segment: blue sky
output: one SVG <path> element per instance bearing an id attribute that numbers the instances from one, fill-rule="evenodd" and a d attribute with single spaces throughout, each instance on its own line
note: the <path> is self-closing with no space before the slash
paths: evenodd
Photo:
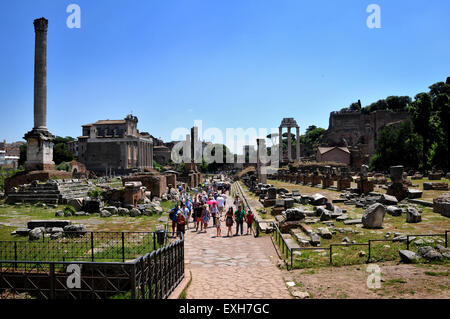
<path id="1" fill-rule="evenodd" d="M 103 119 L 121 119 L 131 112 L 139 118 L 138 128 L 167 141 L 175 127 L 192 127 L 194 120 L 201 119 L 204 127 L 231 128 L 276 128 L 283 117 L 295 117 L 303 132 L 311 124 L 327 128 L 330 111 L 337 110 L 361 99 L 363 106 L 390 95 L 414 95 L 427 89 L 429 85 L 450 76 L 449 1 L 377 0 L 366 1 L 346 0 L 339 1 L 261 0 L 132 0 L 124 1 L 102 0 L 17 0 L 4 2 L 0 6 L 0 35 L 2 42 L 0 53 L 0 139 L 19 140 L 33 125 L 34 19 L 43 16 L 49 19 L 48 44 L 48 127 L 53 134 L 64 136 L 80 136 L 81 125 Z M 81 29 L 68 29 L 66 8 L 71 2 L 81 6 Z M 366 6 L 376 2 L 381 8 L 381 29 L 368 29 Z"/>

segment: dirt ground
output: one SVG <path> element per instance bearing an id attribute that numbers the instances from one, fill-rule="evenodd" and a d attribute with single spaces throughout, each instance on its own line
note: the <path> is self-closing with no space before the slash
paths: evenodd
<path id="1" fill-rule="evenodd" d="M 381 271 L 380 289 L 369 289 L 367 286 L 367 280 L 371 273 L 367 271 L 367 265 L 359 265 L 340 267 L 329 267 L 309 269 L 301 269 L 290 271 L 284 271 L 284 277 L 285 281 L 293 281 L 296 285 L 294 289 L 308 292 L 311 298 L 320 299 L 328 298 L 353 299 L 380 298 L 390 299 L 405 298 L 409 299 L 413 298 L 450 299 L 450 267 L 441 265 L 420 264 L 416 265 L 399 264 L 396 262 L 377 263 Z"/>

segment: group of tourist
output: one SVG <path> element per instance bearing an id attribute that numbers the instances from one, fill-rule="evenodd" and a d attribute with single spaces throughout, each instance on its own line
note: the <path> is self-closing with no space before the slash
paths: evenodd
<path id="1" fill-rule="evenodd" d="M 247 234 L 254 234 L 253 227 L 254 215 L 251 210 L 245 211 L 242 201 L 239 196 L 236 196 L 231 207 L 226 208 L 226 202 L 228 190 L 225 188 L 218 189 L 217 184 L 213 182 L 211 185 L 207 184 L 203 184 L 195 191 L 194 195 L 190 195 L 183 191 L 181 194 L 181 202 L 172 209 L 169 214 L 169 218 L 172 224 L 172 233 L 178 235 L 181 239 L 184 234 L 186 229 L 190 230 L 190 224 L 193 224 L 197 233 L 206 233 L 211 219 L 212 219 L 212 227 L 216 228 L 216 237 L 222 237 L 222 231 L 221 227 L 223 222 L 227 228 L 227 237 L 233 236 L 232 232 L 232 228 L 235 223 L 236 231 L 234 236 L 238 236 L 240 230 L 240 235 L 244 235 L 244 221 L 247 225 Z"/>

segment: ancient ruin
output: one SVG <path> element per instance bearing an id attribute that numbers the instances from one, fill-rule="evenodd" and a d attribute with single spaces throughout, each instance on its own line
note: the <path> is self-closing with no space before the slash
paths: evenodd
<path id="1" fill-rule="evenodd" d="M 73 174 L 62 171 L 58 171 L 54 169 L 53 154 L 53 144 L 54 136 L 49 131 L 47 127 L 47 40 L 48 20 L 44 18 L 34 20 L 35 38 L 35 58 L 34 81 L 34 126 L 32 130 L 26 133 L 24 137 L 27 141 L 27 159 L 25 163 L 25 171 L 17 174 L 5 181 L 5 189 L 8 193 L 15 187 L 20 185 L 27 184 L 35 180 L 43 181 L 51 179 L 70 179 Z"/>
<path id="2" fill-rule="evenodd" d="M 280 153 L 279 158 L 281 163 L 288 163 L 292 161 L 300 161 L 300 135 L 299 131 L 300 129 L 297 123 L 294 118 L 283 118 L 283 119 L 279 127 L 279 146 L 280 144 L 279 151 Z M 283 128 L 288 128 L 287 147 L 287 153 L 285 157 L 283 146 L 282 148 L 283 143 L 282 140 L 283 138 Z M 291 131 L 292 127 L 296 129 L 296 147 L 294 153 L 294 158 L 292 155 L 293 152 Z"/>
<path id="3" fill-rule="evenodd" d="M 119 174 L 126 174 L 136 170 L 142 171 L 153 167 L 153 142 L 152 138 L 139 132 L 137 128 L 138 118 L 129 114 L 122 120 L 103 120 L 90 124 L 82 125 L 82 136 L 78 137 L 78 145 L 79 161 L 86 165 L 87 169 L 94 172 L 98 175 Z"/>

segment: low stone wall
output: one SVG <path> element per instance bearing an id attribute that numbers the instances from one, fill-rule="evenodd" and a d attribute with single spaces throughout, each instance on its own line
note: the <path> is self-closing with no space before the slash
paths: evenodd
<path id="1" fill-rule="evenodd" d="M 19 173 L 5 180 L 5 191 L 6 193 L 10 192 L 12 188 L 17 187 L 21 185 L 28 184 L 35 180 L 41 181 L 41 182 L 49 180 L 70 179 L 72 178 L 72 173 L 66 172 L 64 171 L 52 170 L 50 171 L 35 171 L 25 172 Z"/>

